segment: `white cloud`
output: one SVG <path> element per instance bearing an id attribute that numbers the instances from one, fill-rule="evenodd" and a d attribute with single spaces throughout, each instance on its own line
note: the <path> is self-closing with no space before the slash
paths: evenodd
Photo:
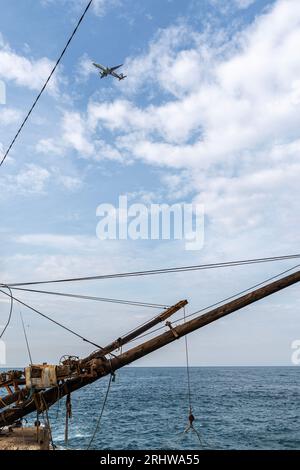
<path id="1" fill-rule="evenodd" d="M 25 57 L 16 53 L 4 40 L 0 38 L 0 77 L 4 82 L 13 81 L 16 85 L 33 90 L 39 90 L 44 83 L 54 65 L 54 62 L 45 57 L 37 60 Z M 49 83 L 48 90 L 52 93 L 57 93 L 60 79 L 59 73 L 55 75 Z"/>
<path id="2" fill-rule="evenodd" d="M 104 16 L 110 8 L 117 7 L 121 6 L 122 0 L 94 0 L 94 9 L 95 13 L 99 16 Z"/>
<path id="3" fill-rule="evenodd" d="M 63 121 L 63 137 L 61 143 L 62 147 L 75 149 L 82 158 L 92 158 L 97 161 L 102 159 L 121 160 L 121 154 L 115 147 L 111 146 L 104 141 L 97 139 L 93 139 L 92 135 L 85 119 L 81 117 L 80 113 L 74 112 L 66 112 Z"/>
<path id="4" fill-rule="evenodd" d="M 243 152 L 259 149 L 263 144 L 269 147 L 272 142 L 288 141 L 297 135 L 299 127 L 299 101 L 298 103 L 300 64 L 298 60 L 297 50 L 300 39 L 300 10 L 295 8 L 295 1 L 278 1 L 276 8 L 262 17 L 245 32 L 237 37 L 235 43 L 231 43 L 225 51 L 227 59 L 220 59 L 216 50 L 208 51 L 206 55 L 208 66 L 207 75 L 203 72 L 204 78 L 194 75 L 192 84 L 184 83 L 180 73 L 162 76 L 162 69 L 172 61 L 173 70 L 185 70 L 181 65 L 183 58 L 189 58 L 191 68 L 197 67 L 203 54 L 203 50 L 197 48 L 176 53 L 176 39 L 185 37 L 186 31 L 180 27 L 177 35 L 174 30 L 163 33 L 156 43 L 151 46 L 148 56 L 134 59 L 133 81 L 148 80 L 147 67 L 144 75 L 139 74 L 138 69 L 143 70 L 148 61 L 160 85 L 166 91 L 170 91 L 171 80 L 176 98 L 178 89 L 183 93 L 181 97 L 161 105 L 139 108 L 127 100 L 118 100 L 112 103 L 90 103 L 88 110 L 88 122 L 95 129 L 105 127 L 119 134 L 121 144 L 127 146 L 136 156 L 156 164 L 160 162 L 172 166 L 184 166 L 208 167 L 226 158 L 235 159 Z M 169 37 L 176 38 L 174 49 L 165 62 L 164 55 L 173 41 Z M 163 57 L 158 71 L 157 57 Z M 127 134 L 132 131 L 132 138 Z"/>
<path id="5" fill-rule="evenodd" d="M 248 8 L 248 7 L 256 2 L 256 0 L 235 0 L 236 5 L 241 9 L 245 9 Z"/>
<path id="6" fill-rule="evenodd" d="M 83 119 L 81 117 L 80 113 L 76 112 L 65 112 L 63 120 L 63 138 L 65 143 L 73 148 L 82 156 L 88 156 L 92 154 L 94 150 L 94 146 L 93 145 L 88 138 L 88 137 Z"/>
<path id="7" fill-rule="evenodd" d="M 85 53 L 79 60 L 77 70 L 77 80 L 79 83 L 87 80 L 91 74 L 93 74 L 98 73 L 93 65 L 93 60 Z"/>
<path id="8" fill-rule="evenodd" d="M 65 174 L 58 173 L 58 183 L 59 183 L 66 189 L 70 191 L 75 191 L 81 188 L 83 184 L 82 179 L 82 178 L 72 176 Z"/>
<path id="9" fill-rule="evenodd" d="M 0 124 L 5 126 L 19 122 L 21 120 L 22 114 L 20 111 L 14 108 L 10 108 L 4 107 L 5 108 L 1 109 L 0 116 Z"/>
<path id="10" fill-rule="evenodd" d="M 41 139 L 36 146 L 36 150 L 46 155 L 56 155 L 61 156 L 66 155 L 68 151 L 72 150 L 77 152 L 81 158 L 89 158 L 98 161 L 106 159 L 121 161 L 122 159 L 122 154 L 117 148 L 109 144 L 104 140 L 94 137 L 87 121 L 79 112 L 73 111 L 65 111 L 63 116 L 61 138 L 52 139 L 54 138 Z"/>
<path id="11" fill-rule="evenodd" d="M 211 4 L 221 9 L 221 11 L 227 13 L 232 10 L 233 6 L 241 10 L 243 10 L 248 8 L 256 2 L 256 0 L 232 0 L 232 2 L 228 2 L 228 0 L 210 0 Z"/>
<path id="12" fill-rule="evenodd" d="M 300 14 L 298 2 L 282 0 L 265 15 L 257 18 L 253 25 L 229 40 L 224 32 L 216 36 L 214 30 L 201 35 L 182 25 L 160 32 L 146 53 L 127 61 L 131 65 L 128 81 L 121 84 L 124 95 L 112 102 L 92 101 L 85 112 L 70 111 L 64 114 L 62 122 L 62 139 L 44 139 L 39 144 L 44 153 L 61 156 L 75 149 L 80 157 L 91 159 L 112 158 L 122 161 L 141 160 L 161 170 L 156 174 L 170 197 L 185 198 L 191 192 L 197 193 L 195 201 L 204 202 L 208 221 L 204 251 L 193 253 L 193 260 L 176 245 L 153 244 L 148 252 L 144 245 L 100 242 L 89 236 L 43 233 L 28 233 L 14 238 L 14 255 L 1 258 L 2 279 L 17 281 L 98 274 L 201 262 L 288 253 L 299 247 L 299 155 L 300 148 L 299 119 L 300 92 L 298 51 Z M 193 343 L 198 356 L 208 363 L 236 363 L 236 347 L 249 343 L 249 330 L 252 335 L 250 349 L 242 352 L 240 360 L 262 363 L 268 360 L 270 351 L 280 360 L 286 355 L 285 346 L 279 347 L 283 338 L 288 342 L 298 322 L 295 312 L 296 292 L 293 288 L 279 298 L 284 302 L 285 332 L 278 314 L 282 307 L 275 298 L 252 309 L 251 318 L 238 316 L 231 319 L 227 337 L 230 347 L 224 341 L 224 326 L 213 326 L 205 331 L 203 349 Z M 169 303 L 184 298 L 191 298 L 191 310 L 216 301 L 216 284 L 218 299 L 281 271 L 281 266 L 252 268 L 204 273 L 203 277 L 182 275 L 166 277 L 162 282 L 152 279 L 106 283 L 102 291 L 107 295 L 134 298 L 138 293 L 147 301 L 150 291 L 161 302 Z M 95 326 L 93 334 L 105 342 L 137 323 L 130 310 L 127 315 L 116 316 L 116 308 L 103 310 L 103 318 L 99 320 L 99 304 L 83 310 L 91 321 L 82 322 L 82 304 L 70 313 L 63 303 L 40 298 L 38 304 L 50 313 L 53 304 L 63 321 L 71 322 L 90 335 L 90 325 Z M 61 176 L 56 168 L 31 165 L 13 177 L 0 179 L 1 193 L 15 190 L 22 195 L 24 190 L 40 192 L 55 180 L 71 189 L 78 184 L 77 175 Z M 155 104 L 143 105 L 134 101 L 136 94 L 150 89 L 155 93 Z M 270 324 L 275 340 L 268 350 L 253 339 L 255 334 L 270 334 Z M 157 194 L 143 191 L 135 195 L 145 201 L 155 201 Z M 220 345 L 220 355 L 212 353 L 212 343 Z M 81 353 L 81 346 L 75 343 L 69 349 Z M 178 359 L 175 349 L 170 362 Z M 111 132 L 113 145 L 107 137 L 107 131 Z M 96 284 L 97 294 L 103 285 Z M 111 322 L 105 322 L 109 311 Z"/>
<path id="13" fill-rule="evenodd" d="M 97 244 L 97 240 L 95 236 L 94 238 L 90 237 L 69 235 L 61 235 L 45 233 L 36 233 L 34 234 L 28 234 L 19 236 L 14 239 L 15 242 L 19 244 L 23 244 L 36 247 L 45 246 L 49 249 L 54 248 L 58 250 L 68 251 L 79 250 L 84 250 L 94 248 Z"/>
<path id="14" fill-rule="evenodd" d="M 32 164 L 27 164 L 18 172 L 4 175 L 0 180 L 1 199 L 5 199 L 10 195 L 33 195 L 45 193 L 51 182 L 51 188 L 53 191 L 53 186 L 55 185 L 65 189 L 68 191 L 75 191 L 82 187 L 83 181 L 83 176 L 79 177 L 68 173 L 67 171 L 63 172 L 58 168 L 53 166 L 46 168 L 36 164 L 30 163 Z"/>
<path id="15" fill-rule="evenodd" d="M 5 175 L 1 178 L 0 183 L 1 192 L 3 197 L 10 193 L 16 194 L 35 193 L 40 193 L 44 191 L 46 184 L 50 177 L 50 172 L 46 169 L 40 166 L 33 164 L 27 164 L 21 171 L 13 175 Z"/>
<path id="16" fill-rule="evenodd" d="M 63 153 L 63 149 L 61 145 L 56 140 L 48 138 L 49 139 L 42 139 L 37 143 L 36 148 L 37 153 L 47 155 L 62 155 Z"/>
<path id="17" fill-rule="evenodd" d="M 126 62 L 130 71 L 128 83 L 131 92 L 137 92 L 150 83 L 166 93 L 166 99 L 159 105 L 137 106 L 124 88 L 125 98 L 119 98 L 112 102 L 94 101 L 89 104 L 86 114 L 76 116 L 74 123 L 81 130 L 76 132 L 76 140 L 68 139 L 69 144 L 80 152 L 88 148 L 89 159 L 97 151 L 94 142 L 103 131 L 110 130 L 115 140 L 115 150 L 124 158 L 140 160 L 152 165 L 188 171 L 190 175 L 190 187 L 199 193 L 198 199 L 206 203 L 207 214 L 213 222 L 216 232 L 226 229 L 233 233 L 257 230 L 267 219 L 276 226 L 281 237 L 288 238 L 275 222 L 283 217 L 287 224 L 294 224 L 294 214 L 298 212 L 300 196 L 295 176 L 299 170 L 299 144 L 300 112 L 299 87 L 300 65 L 298 58 L 298 47 L 300 43 L 300 9 L 297 0 L 278 0 L 274 7 L 256 19 L 253 24 L 229 40 L 225 33 L 211 39 L 212 31 L 200 36 L 183 24 L 160 32 L 155 41 L 150 44 L 149 52 Z"/>
<path id="18" fill-rule="evenodd" d="M 113 8 L 118 7 L 122 4 L 122 0 L 94 0 L 92 6 L 94 13 L 98 16 L 104 16 L 109 10 Z M 41 5 L 47 6 L 58 2 L 62 2 L 66 4 L 66 7 L 72 7 L 77 11 L 84 8 L 88 4 L 88 0 L 41 0 Z"/>
<path id="19" fill-rule="evenodd" d="M 121 84 L 122 90 L 126 93 L 139 91 L 143 87 L 148 86 L 154 83 L 159 84 L 164 91 L 170 92 L 175 95 L 179 95 L 196 87 L 199 80 L 204 79 L 209 70 L 210 64 L 210 55 L 212 51 L 204 41 L 204 35 L 194 31 L 184 23 L 170 27 L 164 30 L 159 30 L 154 40 L 150 43 L 149 50 L 145 53 L 136 57 L 128 58 L 124 65 L 124 69 L 128 75 L 127 79 Z M 218 42 L 218 34 L 210 39 Z"/>
<path id="20" fill-rule="evenodd" d="M 65 113 L 62 124 L 62 139 L 54 141 L 47 139 L 40 142 L 40 148 L 58 154 L 75 149 L 80 157 L 98 160 L 105 158 L 123 161 L 141 160 L 151 165 L 168 169 L 162 180 L 172 197 L 183 197 L 193 192 L 198 193 L 197 200 L 204 202 L 217 241 L 223 230 L 244 238 L 241 248 L 247 244 L 247 230 L 252 230 L 262 243 L 261 233 L 272 225 L 283 242 L 290 238 L 279 225 L 285 219 L 285 226 L 295 223 L 294 218 L 299 210 L 299 188 L 296 181 L 299 159 L 300 89 L 299 85 L 300 65 L 298 58 L 298 45 L 300 41 L 300 11 L 295 0 L 279 0 L 273 8 L 256 19 L 254 23 L 230 40 L 222 32 L 217 39 L 212 31 L 200 35 L 182 24 L 160 32 L 149 48 L 148 52 L 127 62 L 130 66 L 129 88 L 131 92 L 139 92 L 149 81 L 165 93 L 165 99 L 159 104 L 143 106 L 137 105 L 124 88 L 124 96 L 110 102 L 91 100 L 85 113 L 70 111 Z M 79 181 L 71 176 L 63 184 L 76 188 Z M 109 144 L 102 135 L 108 130 L 112 133 L 114 144 Z"/>

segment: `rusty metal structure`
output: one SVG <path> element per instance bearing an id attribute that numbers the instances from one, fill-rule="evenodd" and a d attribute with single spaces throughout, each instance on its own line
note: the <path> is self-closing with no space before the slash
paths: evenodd
<path id="1" fill-rule="evenodd" d="M 5 388 L 8 394 L 12 396 L 14 390 L 15 394 L 16 392 L 20 391 L 20 386 L 25 385 L 25 382 L 22 371 L 16 370 L 13 370 L 1 373 L 0 374 L 0 388 Z"/>
<path id="2" fill-rule="evenodd" d="M 155 318 L 139 327 L 127 335 L 119 338 L 103 348 L 99 349 L 85 358 L 81 359 L 71 356 L 63 357 L 58 365 L 43 364 L 39 365 L 31 365 L 23 370 L 6 372 L 0 375 L 0 390 L 6 390 L 7 394 L 0 398 L 0 428 L 11 425 L 33 412 L 42 413 L 66 395 L 69 406 L 69 415 L 71 414 L 70 397 L 73 392 L 98 380 L 139 359 L 177 340 L 182 337 L 245 307 L 290 286 L 300 282 L 300 270 L 276 281 L 270 283 L 238 298 L 183 323 L 170 322 L 169 318 L 189 303 L 185 299 L 168 308 Z M 163 333 L 124 351 L 123 347 L 133 340 L 137 340 L 143 334 L 163 321 L 166 329 Z"/>

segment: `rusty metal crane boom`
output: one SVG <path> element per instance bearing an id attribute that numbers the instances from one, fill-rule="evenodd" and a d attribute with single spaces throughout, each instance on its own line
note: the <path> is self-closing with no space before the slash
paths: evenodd
<path id="1" fill-rule="evenodd" d="M 40 403 L 44 403 L 47 408 L 51 407 L 55 403 L 61 398 L 101 378 L 114 372 L 184 336 L 226 316 L 266 297 L 295 284 L 300 281 L 300 270 L 294 273 L 270 283 L 236 299 L 182 324 L 172 327 L 167 331 L 121 354 L 110 359 L 103 357 L 103 351 L 100 349 L 92 360 L 94 365 L 94 376 L 78 376 L 65 381 L 61 388 L 53 387 L 39 392 L 40 398 Z M 0 426 L 11 425 L 17 420 L 37 410 L 37 400 L 29 397 L 16 407 L 6 408 L 0 413 Z M 79 362 L 86 365 L 88 358 L 86 358 Z M 115 343 L 108 349 L 115 348 Z M 12 398 L 8 396 L 8 403 Z M 5 397 L 3 401 L 5 404 Z"/>

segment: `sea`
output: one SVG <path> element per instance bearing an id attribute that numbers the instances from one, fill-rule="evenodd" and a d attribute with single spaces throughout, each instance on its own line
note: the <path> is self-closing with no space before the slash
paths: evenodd
<path id="1" fill-rule="evenodd" d="M 49 415 L 54 443 L 61 449 L 134 450 L 151 450 L 270 449 L 300 449 L 300 368 L 296 367 L 190 367 L 191 398 L 194 418 L 194 428 L 197 432 L 187 429 L 189 410 L 189 402 L 187 372 L 185 368 L 132 368 L 128 367 L 117 372 L 115 381 L 111 383 L 107 401 L 101 419 L 100 417 L 108 387 L 108 377 L 72 394 L 72 419 L 69 425 L 69 441 L 67 447 L 64 440 L 66 410 L 64 399 L 53 407 Z"/>

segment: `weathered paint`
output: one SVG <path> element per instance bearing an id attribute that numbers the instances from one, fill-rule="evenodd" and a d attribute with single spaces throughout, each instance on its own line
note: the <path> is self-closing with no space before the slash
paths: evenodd
<path id="1" fill-rule="evenodd" d="M 57 386 L 57 380 L 56 365 L 51 365 L 45 364 L 47 365 L 33 365 L 26 368 L 25 369 L 26 388 L 30 388 L 41 389 L 45 389 Z"/>

